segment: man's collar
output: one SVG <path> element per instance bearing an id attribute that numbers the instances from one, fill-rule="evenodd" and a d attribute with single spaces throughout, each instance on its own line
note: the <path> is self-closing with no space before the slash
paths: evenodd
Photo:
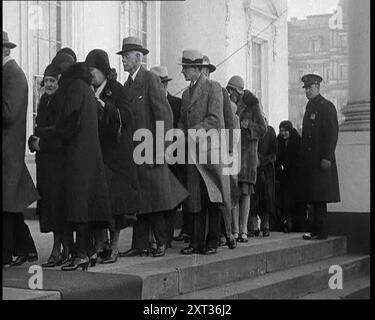
<path id="1" fill-rule="evenodd" d="M 9 56 L 4 57 L 3 60 L 3 66 L 10 61 L 14 59 L 9 55 Z"/>
<path id="2" fill-rule="evenodd" d="M 137 70 L 131 75 L 130 75 L 132 78 L 134 82 L 135 80 L 135 79 L 141 67 L 140 65 Z"/>

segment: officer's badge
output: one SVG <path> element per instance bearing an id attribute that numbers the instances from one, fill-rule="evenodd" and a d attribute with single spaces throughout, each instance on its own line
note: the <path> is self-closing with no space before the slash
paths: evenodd
<path id="1" fill-rule="evenodd" d="M 312 113 L 310 117 L 311 120 L 315 120 L 316 118 L 316 114 L 314 113 Z"/>

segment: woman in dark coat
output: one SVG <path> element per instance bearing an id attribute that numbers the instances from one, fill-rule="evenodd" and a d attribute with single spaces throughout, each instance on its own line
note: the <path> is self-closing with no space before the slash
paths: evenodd
<path id="1" fill-rule="evenodd" d="M 291 122 L 286 120 L 280 123 L 279 128 L 279 134 L 277 138 L 278 150 L 276 162 L 276 178 L 280 183 L 280 204 L 282 209 L 282 213 L 284 226 L 284 231 L 288 232 L 292 230 L 297 218 L 303 217 L 303 214 L 300 209 L 300 206 L 296 200 L 297 188 L 296 190 L 298 172 L 300 157 L 301 137 Z"/>
<path id="2" fill-rule="evenodd" d="M 59 114 L 59 107 L 62 105 L 58 103 L 56 92 L 58 88 L 58 71 L 50 64 L 45 71 L 42 83 L 45 89 L 45 93 L 41 96 L 36 119 L 36 126 L 34 130 L 34 135 L 29 138 L 29 147 L 31 152 L 36 151 L 36 166 L 37 188 L 41 198 L 37 203 L 37 207 L 36 212 L 39 218 L 40 224 L 40 229 L 42 233 L 47 233 L 52 231 L 54 236 L 54 242 L 51 254 L 47 262 L 41 265 L 44 267 L 53 267 L 65 263 L 69 255 L 70 247 L 66 218 L 64 185 L 65 155 L 62 140 L 55 133 L 50 130 L 52 126 L 56 125 Z M 61 253 L 61 246 L 63 246 L 63 250 Z"/>
<path id="3" fill-rule="evenodd" d="M 254 191 L 254 186 L 256 182 L 258 159 L 258 145 L 259 139 L 263 137 L 267 130 L 267 126 L 263 116 L 259 105 L 259 101 L 254 94 L 247 90 L 245 90 L 243 95 L 238 104 L 238 108 L 237 113 L 239 117 L 241 130 L 241 169 L 238 175 L 238 180 L 241 191 L 241 196 L 239 204 L 239 222 L 240 224 L 238 241 L 243 242 L 247 242 L 247 229 L 250 206 L 250 196 Z"/>
<path id="4" fill-rule="evenodd" d="M 62 53 L 53 58 L 52 64 L 57 66 L 62 75 L 59 81 L 59 93 L 62 97 L 63 109 L 57 127 L 58 134 L 62 137 L 66 152 L 66 165 L 65 176 L 67 215 L 67 220 L 73 224 L 76 231 L 75 256 L 68 265 L 63 266 L 61 270 L 75 270 L 80 267 L 87 269 L 89 262 L 89 258 L 94 252 L 90 241 L 89 224 L 100 224 L 104 227 L 108 227 L 111 217 L 109 194 L 105 174 L 104 165 L 99 141 L 97 103 L 94 93 L 90 86 L 91 82 L 91 76 L 85 63 L 74 63 L 72 56 Z"/>
<path id="5" fill-rule="evenodd" d="M 111 203 L 112 217 L 110 229 L 110 250 L 107 255 L 99 255 L 103 263 L 112 263 L 116 262 L 119 254 L 118 245 L 120 231 L 136 221 L 135 214 L 138 210 L 139 201 L 137 169 L 133 160 L 133 144 L 132 135 L 131 116 L 127 107 L 127 103 L 123 86 L 116 79 L 117 75 L 115 70 L 111 70 L 107 53 L 103 50 L 95 49 L 90 52 L 86 58 L 86 63 L 92 76 L 92 86 L 97 100 L 99 127 L 99 135 L 103 158 L 105 166 L 106 177 L 109 189 Z"/>

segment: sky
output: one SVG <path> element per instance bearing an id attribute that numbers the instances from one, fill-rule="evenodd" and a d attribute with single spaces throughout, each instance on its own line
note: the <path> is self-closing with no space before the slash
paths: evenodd
<path id="1" fill-rule="evenodd" d="M 302 19 L 309 15 L 332 13 L 337 6 L 339 0 L 288 0 L 288 20 L 292 17 L 296 17 Z"/>

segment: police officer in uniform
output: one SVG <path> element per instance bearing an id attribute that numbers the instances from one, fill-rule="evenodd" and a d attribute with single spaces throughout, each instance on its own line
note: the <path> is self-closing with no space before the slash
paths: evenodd
<path id="1" fill-rule="evenodd" d="M 304 234 L 303 238 L 307 240 L 325 239 L 328 237 L 327 230 L 327 203 L 339 202 L 340 200 L 338 177 L 335 155 L 335 150 L 338 138 L 338 125 L 337 112 L 334 105 L 320 94 L 320 84 L 322 80 L 320 76 L 313 74 L 307 74 L 302 77 L 303 86 L 308 100 L 303 120 L 301 151 L 302 160 L 299 177 L 300 179 L 300 200 L 305 203 L 313 205 L 313 222 L 311 234 Z"/>

